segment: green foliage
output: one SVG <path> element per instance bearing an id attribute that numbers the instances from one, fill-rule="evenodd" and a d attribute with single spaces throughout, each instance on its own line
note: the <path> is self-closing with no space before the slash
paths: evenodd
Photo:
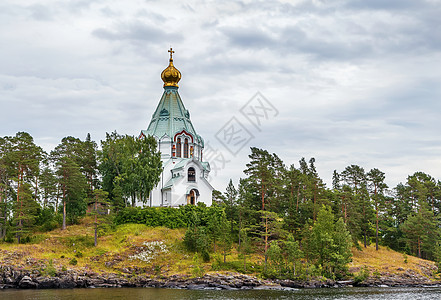
<path id="1" fill-rule="evenodd" d="M 99 168 L 103 177 L 103 189 L 109 193 L 114 206 L 117 211 L 127 205 L 129 199 L 131 199 L 131 204 L 133 207 L 137 198 L 146 204 L 146 202 L 150 192 L 159 181 L 159 177 L 162 171 L 162 164 L 155 140 L 152 136 L 140 138 L 127 135 L 123 136 L 114 132 L 110 134 L 106 133 L 106 140 L 101 142 L 102 150 L 99 154 L 100 162 Z"/>
<path id="2" fill-rule="evenodd" d="M 408 257 L 404 252 L 403 255 L 403 260 L 406 265 L 408 262 Z"/>
<path id="3" fill-rule="evenodd" d="M 62 228 L 65 230 L 67 223 L 74 224 L 78 222 L 79 218 L 83 216 L 86 212 L 87 205 L 86 200 L 90 191 L 90 185 L 86 176 L 86 172 L 83 172 L 85 168 L 84 164 L 85 156 L 84 143 L 80 139 L 69 136 L 62 139 L 61 143 L 51 152 L 50 156 L 55 165 L 57 181 L 60 190 L 61 198 L 61 207 L 58 208 L 63 215 Z"/>
<path id="4" fill-rule="evenodd" d="M 62 240 L 64 244 L 72 249 L 77 251 L 79 249 L 89 248 L 94 246 L 94 238 L 91 236 L 84 235 L 86 236 L 73 236 L 63 237 Z"/>
<path id="5" fill-rule="evenodd" d="M 194 252 L 199 252 L 205 262 L 209 261 L 210 257 L 208 251 L 208 237 L 206 233 L 206 228 L 202 226 L 194 226 L 188 228 L 185 234 L 184 239 L 184 244 L 187 250 Z"/>
<path id="6" fill-rule="evenodd" d="M 264 271 L 263 276 L 269 278 L 280 278 L 284 269 L 285 269 L 285 263 L 282 251 L 277 241 L 272 241 L 269 248 L 267 253 L 269 262 L 270 262 L 269 267 L 265 270 Z"/>
<path id="7" fill-rule="evenodd" d="M 98 237 L 102 237 L 107 235 L 111 233 L 115 229 L 113 229 L 111 224 L 106 223 L 102 223 L 98 225 Z"/>
<path id="8" fill-rule="evenodd" d="M 408 217 L 408 218 L 400 227 L 404 234 L 402 239 L 407 245 L 413 254 L 419 257 L 424 257 L 433 259 L 435 256 L 436 246 L 440 236 L 436 223 L 436 218 L 433 213 L 428 208 L 426 202 L 422 202 L 418 212 Z"/>
<path id="9" fill-rule="evenodd" d="M 370 274 L 368 269 L 367 266 L 364 266 L 358 273 L 354 275 L 354 283 L 357 284 L 358 284 L 366 280 L 369 276 L 369 274 Z"/>
<path id="10" fill-rule="evenodd" d="M 34 234 L 34 235 L 30 237 L 30 243 L 34 244 L 38 244 L 47 239 L 48 237 L 48 235 L 44 234 Z"/>
<path id="11" fill-rule="evenodd" d="M 77 265 L 78 262 L 76 258 L 72 258 L 69 262 L 70 265 L 75 265 L 73 266 Z"/>
<path id="12" fill-rule="evenodd" d="M 55 267 L 54 267 L 52 259 L 40 269 L 41 276 L 47 276 L 52 277 L 56 276 L 57 272 Z"/>
<path id="13" fill-rule="evenodd" d="M 193 257 L 192 271 L 192 275 L 195 277 L 202 277 L 205 273 L 203 266 L 202 266 L 200 258 L 198 254 L 196 252 Z"/>
<path id="14" fill-rule="evenodd" d="M 106 140 L 101 142 L 102 151 L 97 154 L 97 146 L 88 135 L 85 141 L 72 137 L 65 137 L 49 156 L 36 145 L 29 134 L 21 132 L 12 137 L 0 137 L 0 238 L 7 242 L 34 243 L 46 237 L 34 233 L 47 231 L 76 222 L 85 214 L 87 203 L 110 201 L 111 207 L 116 213 L 114 218 L 96 216 L 96 237 L 107 235 L 119 225 L 117 232 L 122 236 L 120 243 L 130 243 L 125 234 L 140 235 L 144 226 L 176 228 L 187 228 L 183 245 L 197 254 L 198 259 L 207 261 L 214 256 L 213 268 L 246 272 L 262 272 L 264 263 L 247 262 L 250 254 L 263 255 L 269 260 L 263 276 L 275 278 L 310 278 L 314 276 L 343 277 L 347 272 L 347 264 L 351 259 L 351 243 L 360 250 L 371 242 L 384 245 L 393 249 L 436 261 L 441 266 L 440 234 L 441 182 L 422 172 L 414 173 L 392 190 L 387 190 L 384 173 L 374 167 L 368 173 L 359 165 L 349 165 L 341 172 L 334 171 L 331 189 L 326 188 L 317 171 L 314 158 L 300 160 L 298 169 L 292 163 L 286 166 L 278 156 L 262 149 L 252 148 L 248 164 L 236 190 L 231 179 L 225 193 L 213 191 L 213 207 L 188 205 L 177 208 L 164 207 L 130 208 L 137 199 L 145 202 L 150 191 L 158 181 L 162 170 L 160 157 L 154 138 L 139 139 L 114 133 L 106 135 Z M 78 259 L 83 249 L 94 246 L 94 238 L 86 236 L 62 240 Z M 241 260 L 231 257 L 231 249 L 235 244 Z"/>
<path id="15" fill-rule="evenodd" d="M 320 265 L 323 269 L 325 276 L 332 276 L 332 274 L 341 275 L 345 274 L 347 270 L 346 264 L 350 262 L 352 256 L 351 249 L 351 237 L 341 217 L 335 224 L 334 221 L 334 216 L 330 208 L 323 206 L 321 210 L 319 211 L 317 221 L 307 233 L 306 240 L 306 249 L 309 259 L 313 261 L 317 268 Z"/>
<path id="16" fill-rule="evenodd" d="M 219 271 L 223 270 L 228 271 L 233 271 L 244 274 L 257 273 L 263 274 L 263 266 L 260 264 L 249 262 L 248 261 L 245 269 L 243 260 L 234 260 L 228 261 L 224 263 L 219 255 L 217 261 L 216 258 L 212 264 L 212 269 L 215 271 Z"/>
<path id="17" fill-rule="evenodd" d="M 118 225 L 130 223 L 144 224 L 148 226 L 155 227 L 161 226 L 173 229 L 178 228 L 184 228 L 194 224 L 202 226 L 207 226 L 211 216 L 215 216 L 222 215 L 223 208 L 215 206 L 208 207 L 201 205 L 193 206 L 195 205 L 186 205 L 178 208 L 166 207 L 148 207 L 144 208 L 134 207 L 129 207 L 119 210 L 114 219 L 114 223 Z"/>
<path id="18" fill-rule="evenodd" d="M 296 269 L 298 269 L 299 260 L 303 257 L 303 252 L 300 247 L 299 241 L 296 241 L 292 235 L 289 235 L 286 241 L 285 240 L 285 245 L 287 260 L 288 266 L 287 264 L 288 269 L 290 269 L 290 265 L 292 265 L 292 273 L 294 279 L 296 276 Z"/>
<path id="19" fill-rule="evenodd" d="M 61 225 L 62 221 L 62 215 L 55 212 L 53 207 L 45 207 L 41 209 L 40 208 L 36 219 L 36 224 L 42 232 L 43 231 L 49 231 L 53 230 Z"/>

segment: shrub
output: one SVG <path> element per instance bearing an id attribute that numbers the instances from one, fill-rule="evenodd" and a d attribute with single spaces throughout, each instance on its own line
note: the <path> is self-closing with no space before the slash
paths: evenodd
<path id="1" fill-rule="evenodd" d="M 362 282 L 366 280 L 369 276 L 369 271 L 367 267 L 368 266 L 364 266 L 354 277 L 354 282 L 357 284 Z"/>
<path id="2" fill-rule="evenodd" d="M 56 276 L 56 270 L 54 266 L 53 265 L 53 261 L 51 260 L 43 267 L 42 267 L 41 271 L 41 275 L 44 276 L 49 276 L 53 277 Z"/>
<path id="3" fill-rule="evenodd" d="M 171 229 L 180 228 L 184 228 L 190 226 L 206 226 L 211 215 L 215 214 L 217 210 L 223 210 L 223 208 L 215 206 L 207 207 L 199 203 L 197 206 L 191 205 L 180 206 L 179 208 L 163 207 L 148 207 L 144 208 L 134 207 L 129 207 L 119 210 L 114 219 L 114 223 L 118 225 L 130 223 L 143 224 L 153 227 L 163 226 Z"/>
<path id="4" fill-rule="evenodd" d="M 65 237 L 64 236 L 63 241 L 65 245 L 72 248 L 77 249 L 89 248 L 94 246 L 94 237 L 85 235 L 87 236 L 73 236 Z"/>

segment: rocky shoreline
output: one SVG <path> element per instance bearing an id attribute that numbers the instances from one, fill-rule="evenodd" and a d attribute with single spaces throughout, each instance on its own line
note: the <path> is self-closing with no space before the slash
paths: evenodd
<path id="1" fill-rule="evenodd" d="M 409 287 L 440 286 L 441 282 L 431 280 L 421 275 L 415 274 L 396 274 L 386 277 L 370 277 L 361 283 L 356 283 L 352 280 L 341 281 L 325 280 L 298 281 L 292 280 L 265 280 L 250 276 L 236 273 L 220 274 L 209 274 L 196 278 L 192 278 L 187 275 L 173 275 L 169 277 L 152 278 L 141 275 L 122 275 L 110 273 L 100 274 L 88 271 L 82 271 L 70 270 L 59 272 L 54 276 L 43 276 L 39 270 L 17 270 L 10 267 L 0 266 L 0 289 L 58 289 L 81 288 L 112 288 L 135 287 L 150 287 L 159 288 L 228 290 L 249 289 L 262 289 L 285 290 L 304 288 L 331 288 L 361 286 L 378 287 Z"/>

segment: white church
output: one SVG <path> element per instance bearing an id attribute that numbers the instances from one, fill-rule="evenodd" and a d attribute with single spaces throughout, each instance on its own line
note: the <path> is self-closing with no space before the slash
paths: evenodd
<path id="1" fill-rule="evenodd" d="M 148 203 L 149 206 L 168 206 L 175 207 L 190 204 L 195 205 L 201 202 L 211 207 L 213 188 L 207 180 L 210 169 L 209 163 L 203 161 L 204 139 L 196 133 L 190 119 L 190 113 L 185 107 L 178 92 L 178 83 L 182 77 L 180 71 L 174 67 L 172 55 L 175 51 L 169 49 L 170 55 L 169 66 L 160 74 L 164 84 L 164 92 L 147 129 L 141 131 L 140 137 L 151 135 L 156 139 L 161 156 L 163 169 L 159 183 L 151 192 Z"/>

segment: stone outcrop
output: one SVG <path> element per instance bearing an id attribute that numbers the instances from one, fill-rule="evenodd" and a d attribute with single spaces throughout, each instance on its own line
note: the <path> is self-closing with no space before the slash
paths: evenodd
<path id="1" fill-rule="evenodd" d="M 0 289 L 11 288 L 27 289 L 88 288 L 146 287 L 188 289 L 211 289 L 222 290 L 245 289 L 266 289 L 285 290 L 303 288 L 332 288 L 354 286 L 421 286 L 436 285 L 440 282 L 433 281 L 413 271 L 409 270 L 401 274 L 385 274 L 379 277 L 370 277 L 360 283 L 356 283 L 352 280 L 341 281 L 325 280 L 296 281 L 290 280 L 264 280 L 251 276 L 236 273 L 220 274 L 208 274 L 201 277 L 193 278 L 186 275 L 173 275 L 169 277 L 151 278 L 144 275 L 122 275 L 111 273 L 98 274 L 93 272 L 71 270 L 58 272 L 53 276 L 44 275 L 38 270 L 18 270 L 13 267 L 2 265 L 0 269 Z"/>

